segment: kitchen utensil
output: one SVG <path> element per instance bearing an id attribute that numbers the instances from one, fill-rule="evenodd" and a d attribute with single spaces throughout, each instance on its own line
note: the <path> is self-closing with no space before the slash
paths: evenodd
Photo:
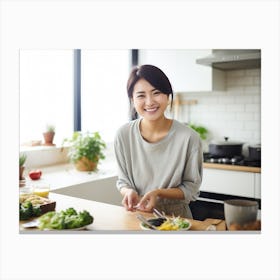
<path id="1" fill-rule="evenodd" d="M 214 157 L 228 157 L 241 156 L 243 143 L 239 142 L 232 142 L 227 140 L 229 139 L 228 137 L 224 137 L 225 141 L 212 141 L 209 145 L 209 153 Z"/>
<path id="2" fill-rule="evenodd" d="M 192 105 L 197 104 L 197 100 L 182 100 L 182 97 L 180 93 L 179 92 L 175 94 L 173 103 L 173 107 L 172 111 L 174 112 L 173 114 L 173 118 L 177 120 L 179 119 L 180 113 L 180 107 L 181 105 L 185 105 L 189 106 Z M 187 119 L 190 120 L 190 118 L 189 114 L 190 110 L 187 110 L 188 114 Z"/>
<path id="3" fill-rule="evenodd" d="M 136 216 L 141 222 L 144 222 L 142 223 L 152 229 L 157 230 L 157 228 L 148 221 L 143 215 L 139 214 Z"/>
<path id="4" fill-rule="evenodd" d="M 157 217 L 166 219 L 165 215 L 155 208 L 153 210 L 154 213 Z"/>
<path id="5" fill-rule="evenodd" d="M 257 144 L 259 145 L 249 146 L 248 145 L 249 154 L 249 158 L 253 160 L 259 160 L 260 162 L 261 158 L 261 145 Z"/>
<path id="6" fill-rule="evenodd" d="M 257 217 L 258 209 L 258 202 L 244 199 L 233 199 L 231 200 L 225 200 L 224 203 L 224 213 L 227 229 L 229 229 L 231 224 L 237 224 L 241 226 L 248 223 L 256 221 Z"/>

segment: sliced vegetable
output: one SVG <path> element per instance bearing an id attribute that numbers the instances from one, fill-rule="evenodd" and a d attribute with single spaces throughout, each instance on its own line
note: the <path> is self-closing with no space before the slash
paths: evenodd
<path id="1" fill-rule="evenodd" d="M 159 230 L 178 230 L 179 228 L 179 226 L 171 221 L 172 220 L 167 220 L 158 227 L 156 228 Z"/>
<path id="2" fill-rule="evenodd" d="M 186 219 L 178 217 L 177 217 L 173 219 L 173 223 L 179 225 L 177 226 L 181 229 L 187 228 L 189 227 L 189 223 Z"/>
<path id="3" fill-rule="evenodd" d="M 162 221 L 157 227 L 158 230 L 178 230 L 185 229 L 189 228 L 190 224 L 187 219 L 186 219 L 179 217 L 167 218 L 166 216 L 166 220 L 162 219 Z"/>

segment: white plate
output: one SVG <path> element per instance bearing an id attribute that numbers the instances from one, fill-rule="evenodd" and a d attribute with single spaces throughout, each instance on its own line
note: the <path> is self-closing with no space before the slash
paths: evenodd
<path id="1" fill-rule="evenodd" d="M 38 226 L 38 220 L 32 220 L 32 221 L 22 224 L 22 227 L 25 228 L 34 228 Z"/>
<path id="2" fill-rule="evenodd" d="M 34 228 L 38 227 L 39 223 L 39 222 L 37 219 L 23 224 L 22 225 L 23 228 Z M 49 230 L 54 231 L 52 230 L 65 231 L 77 231 L 82 230 L 88 228 L 86 227 L 90 225 L 93 223 L 86 225 L 82 227 L 70 229 L 43 229 L 45 230 Z"/>
<path id="3" fill-rule="evenodd" d="M 186 231 L 190 229 L 191 227 L 191 223 L 188 219 L 184 219 L 187 223 L 188 221 L 189 226 L 187 228 L 183 228 L 176 230 L 168 230 L 171 231 Z M 154 230 L 150 228 L 149 228 L 142 223 L 144 222 L 141 222 L 140 225 L 141 229 L 146 230 Z M 166 231 L 164 230 L 157 230 L 160 231 Z M 149 222 L 149 219 L 148 220 Z"/>
<path id="4" fill-rule="evenodd" d="M 89 224 L 87 225 L 79 228 L 67 229 L 45 229 L 43 230 L 54 231 L 54 230 L 61 231 L 78 231 L 83 230 L 87 228 L 87 226 L 91 225 Z"/>

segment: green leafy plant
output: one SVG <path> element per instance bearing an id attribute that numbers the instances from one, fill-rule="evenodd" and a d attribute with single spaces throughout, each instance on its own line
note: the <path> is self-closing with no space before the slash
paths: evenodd
<path id="1" fill-rule="evenodd" d="M 25 164 L 27 157 L 27 155 L 23 153 L 21 155 L 20 153 L 19 160 L 19 166 L 21 167 Z"/>
<path id="2" fill-rule="evenodd" d="M 208 131 L 205 127 L 196 125 L 194 124 L 189 124 L 189 128 L 190 127 L 196 131 L 198 133 L 199 133 L 201 139 L 204 140 L 207 138 Z"/>
<path id="3" fill-rule="evenodd" d="M 90 161 L 97 164 L 101 159 L 105 159 L 105 156 L 103 152 L 106 146 L 105 142 L 102 139 L 99 133 L 97 132 L 92 132 L 94 133 L 89 132 L 83 133 L 77 131 L 73 133 L 72 138 L 68 138 L 64 139 L 63 144 L 66 143 L 70 144 L 68 155 L 70 159 L 71 162 L 76 164 L 78 161 L 83 160 L 86 158 Z"/>
<path id="4" fill-rule="evenodd" d="M 50 124 L 47 124 L 46 127 L 46 132 L 51 132 L 55 133 L 55 126 Z"/>

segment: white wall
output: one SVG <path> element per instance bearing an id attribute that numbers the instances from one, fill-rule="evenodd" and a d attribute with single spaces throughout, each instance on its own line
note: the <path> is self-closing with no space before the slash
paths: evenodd
<path id="1" fill-rule="evenodd" d="M 221 92 L 206 92 L 184 93 L 182 96 L 183 99 L 196 99 L 199 103 L 189 106 L 185 105 L 180 108 L 179 120 L 186 122 L 191 122 L 205 126 L 210 132 L 209 139 L 222 140 L 224 136 L 228 136 L 232 140 L 242 141 L 250 144 L 261 143 L 261 69 L 249 69 L 247 70 L 234 70 L 226 72 L 226 90 Z"/>
<path id="2" fill-rule="evenodd" d="M 197 90 L 209 91 L 212 87 L 212 69 L 196 63 L 197 58 L 205 57 L 212 53 L 210 49 L 195 50 L 185 49 L 150 49 L 146 50 L 142 48 L 139 52 L 139 64 L 150 64 L 154 65 L 158 67 L 166 74 L 170 81 L 174 92 L 185 91 L 199 91 Z"/>

